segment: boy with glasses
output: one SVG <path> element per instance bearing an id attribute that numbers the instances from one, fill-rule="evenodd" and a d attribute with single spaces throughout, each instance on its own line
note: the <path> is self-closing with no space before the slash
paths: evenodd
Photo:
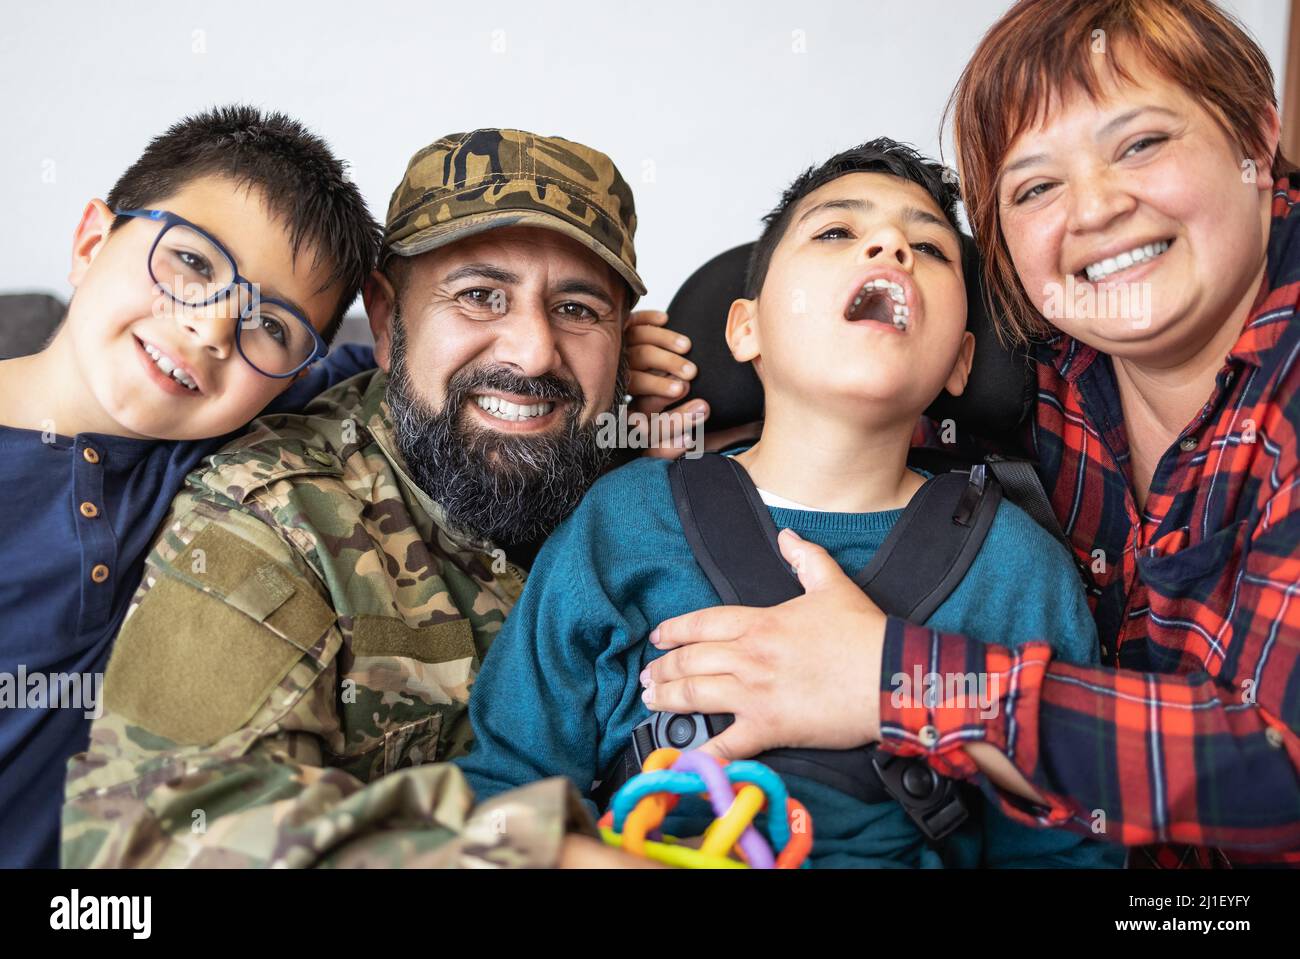
<path id="1" fill-rule="evenodd" d="M 55 866 L 65 761 L 85 745 L 90 718 L 101 713 L 102 674 L 156 530 L 188 473 L 278 397 L 276 409 L 298 408 L 320 390 L 371 365 L 369 350 L 341 350 L 316 368 L 377 257 L 380 233 L 359 192 L 324 142 L 285 116 L 232 106 L 185 119 L 154 140 L 103 200 L 89 201 L 74 235 L 69 281 L 76 288 L 65 319 L 47 346 L 36 355 L 0 361 L 0 485 L 5 497 L 0 533 L 0 755 L 0 866 Z"/>

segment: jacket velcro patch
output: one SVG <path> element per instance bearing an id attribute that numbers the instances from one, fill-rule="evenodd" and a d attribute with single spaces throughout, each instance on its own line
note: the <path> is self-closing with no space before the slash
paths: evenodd
<path id="1" fill-rule="evenodd" d="M 352 651 L 356 657 L 393 656 L 410 658 L 431 664 L 436 664 L 474 657 L 476 653 L 472 630 L 468 619 L 461 618 L 421 627 L 412 627 L 396 619 L 378 616 L 363 615 L 357 617 L 353 630 Z"/>
<path id="2" fill-rule="evenodd" d="M 309 583 L 233 533 L 211 524 L 160 574 L 121 629 L 105 678 L 105 701 L 108 709 L 153 733 L 185 746 L 215 742 L 249 722 L 308 650 L 312 649 L 335 618 L 333 611 Z"/>

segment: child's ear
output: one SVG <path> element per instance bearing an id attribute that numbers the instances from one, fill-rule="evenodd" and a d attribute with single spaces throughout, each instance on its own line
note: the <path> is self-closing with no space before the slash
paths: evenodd
<path id="1" fill-rule="evenodd" d="M 959 396 L 963 393 L 968 382 L 972 365 L 975 342 L 974 335 L 969 331 L 964 331 L 956 362 L 945 386 L 946 391 L 954 396 Z"/>
<path id="2" fill-rule="evenodd" d="M 362 289 L 362 296 L 374 341 L 374 353 L 377 365 L 383 372 L 388 372 L 390 368 L 392 333 L 392 318 L 396 295 L 388 277 L 376 268 L 364 283 Z"/>
<path id="3" fill-rule="evenodd" d="M 68 277 L 69 282 L 74 288 L 78 286 L 109 235 L 114 219 L 112 212 L 102 200 L 93 199 L 86 205 L 81 219 L 74 233 L 70 271 Z"/>
<path id="4" fill-rule="evenodd" d="M 735 359 L 739 362 L 750 362 L 761 354 L 761 346 L 757 329 L 757 300 L 745 299 L 735 299 L 728 312 L 725 334 L 726 341 Z"/>

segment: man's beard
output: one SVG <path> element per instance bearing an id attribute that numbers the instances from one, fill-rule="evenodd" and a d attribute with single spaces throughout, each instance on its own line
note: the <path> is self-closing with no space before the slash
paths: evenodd
<path id="1" fill-rule="evenodd" d="M 527 378 L 501 366 L 464 368 L 451 377 L 440 412 L 433 412 L 416 394 L 407 368 L 405 334 L 398 310 L 393 315 L 390 377 L 386 397 L 392 415 L 397 445 L 416 484 L 445 510 L 450 524 L 480 537 L 507 544 L 534 541 L 548 535 L 576 506 L 603 469 L 611 452 L 598 444 L 598 417 L 583 426 L 580 422 L 586 399 L 579 384 L 551 373 Z M 466 402 L 473 394 L 493 390 L 530 396 L 543 401 L 568 401 L 561 428 L 535 435 L 499 432 L 467 421 Z M 624 393 L 627 374 L 626 358 L 620 359 L 611 413 Z"/>

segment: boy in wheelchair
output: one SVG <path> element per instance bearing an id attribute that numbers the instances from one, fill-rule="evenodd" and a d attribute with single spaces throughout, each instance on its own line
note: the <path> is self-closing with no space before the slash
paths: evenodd
<path id="1" fill-rule="evenodd" d="M 696 746 L 727 717 L 648 718 L 638 677 L 659 653 L 646 638 L 664 619 L 720 603 L 771 605 L 798 595 L 799 587 L 776 547 L 777 528 L 818 543 L 882 606 L 915 621 L 1012 646 L 1050 636 L 1067 662 L 1097 662 L 1097 640 L 1082 584 L 1065 547 L 1008 500 L 981 468 L 934 477 L 908 464 L 910 441 L 919 417 L 943 390 L 960 395 L 970 374 L 975 338 L 966 328 L 967 292 L 956 212 L 957 192 L 940 165 L 893 141 L 880 138 L 844 152 L 798 176 L 769 216 L 749 262 L 745 296 L 731 303 L 725 337 L 735 360 L 752 363 L 762 383 L 766 413 L 758 442 L 734 455 L 677 461 L 644 458 L 605 475 L 543 547 L 522 596 L 482 666 L 470 706 L 477 745 L 460 764 L 481 799 L 535 779 L 566 774 L 589 798 L 604 795 L 655 745 Z M 939 781 L 919 802 L 902 787 L 909 778 L 866 750 L 775 750 L 757 757 L 777 770 L 814 820 L 813 864 L 818 867 L 1119 866 L 1124 853 L 1066 829 L 1034 829 L 1012 822 L 970 789 Z M 670 835 L 697 836 L 712 817 L 705 803 L 687 800 L 663 824 Z M 908 677 L 900 677 L 898 695 L 922 695 Z"/>

